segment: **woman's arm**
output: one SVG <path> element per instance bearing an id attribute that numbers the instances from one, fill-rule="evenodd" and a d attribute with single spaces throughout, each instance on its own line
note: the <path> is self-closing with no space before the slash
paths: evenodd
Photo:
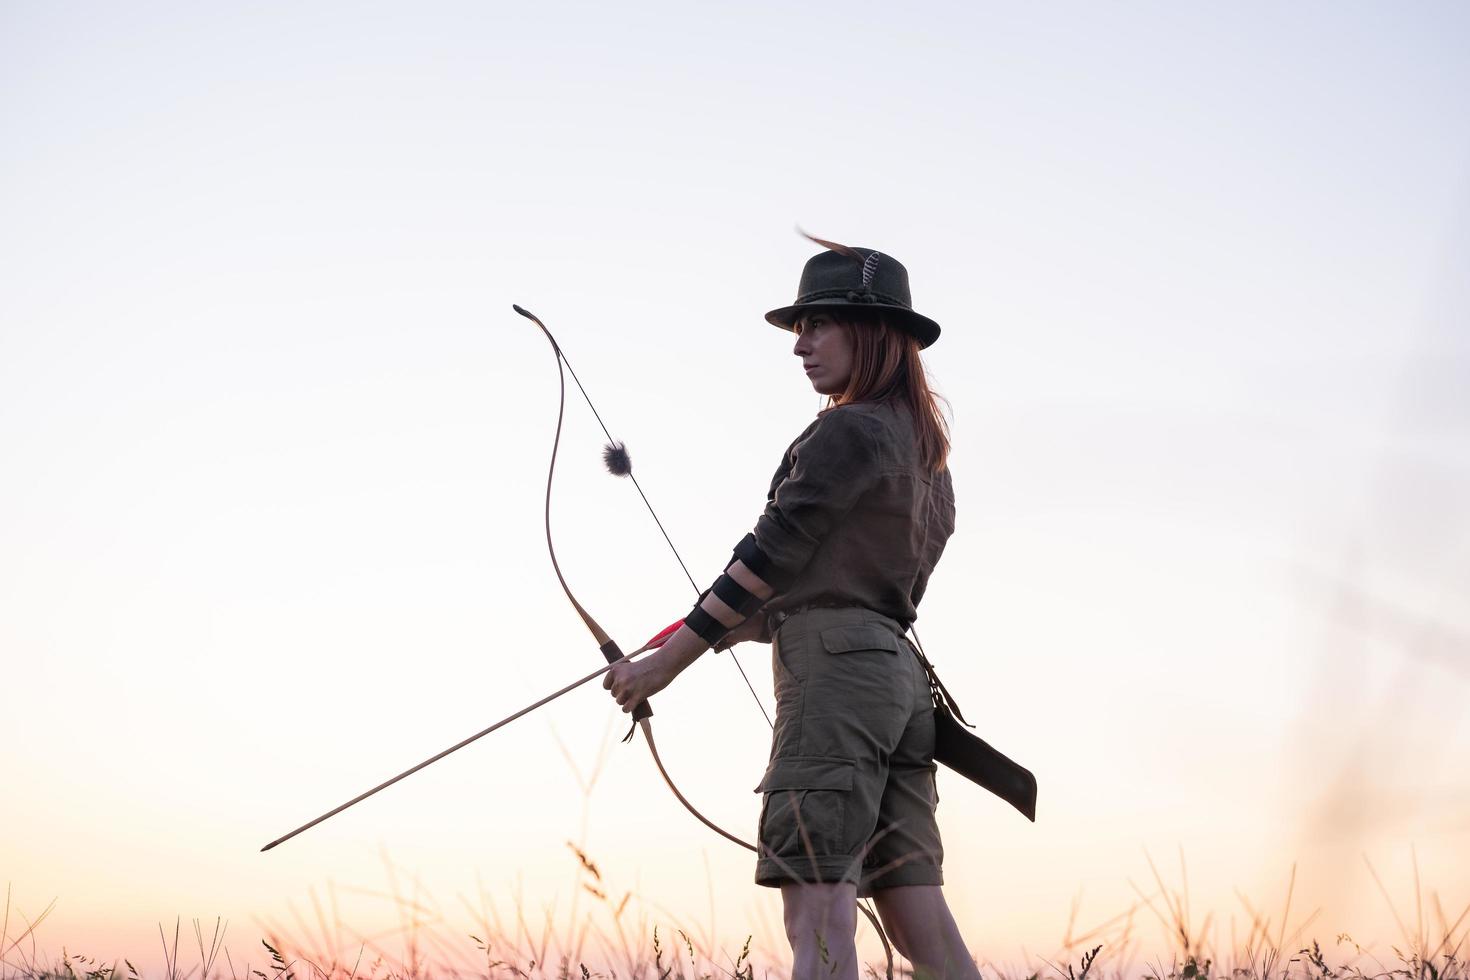
<path id="1" fill-rule="evenodd" d="M 755 529 L 735 547 L 735 559 L 663 647 L 643 659 L 612 668 L 603 683 L 626 712 L 664 687 L 776 592 L 789 587 L 814 554 L 823 539 L 879 477 L 883 455 L 879 445 L 879 424 L 867 415 L 839 407 L 824 413 L 790 449 L 790 467 L 773 491 Z M 742 607 L 743 613 L 719 597 L 721 591 Z"/>
<path id="2" fill-rule="evenodd" d="M 617 665 L 605 675 L 603 686 L 610 691 L 625 712 L 631 712 L 637 704 L 662 690 L 680 673 L 711 648 L 708 643 L 687 626 L 681 626 L 659 649 L 640 660 Z M 775 591 L 738 558 L 725 572 L 743 588 L 761 600 L 769 599 Z M 710 591 L 703 599 L 699 607 L 724 626 L 733 629 L 746 619 Z"/>

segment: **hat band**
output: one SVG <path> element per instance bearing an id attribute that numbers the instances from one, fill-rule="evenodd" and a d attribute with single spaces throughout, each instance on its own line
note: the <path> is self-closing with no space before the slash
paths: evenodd
<path id="1" fill-rule="evenodd" d="M 870 290 L 858 290 L 843 288 L 817 290 L 797 297 L 796 306 L 824 299 L 841 298 L 856 304 L 884 304 L 910 309 L 909 303 L 887 294 L 877 293 Z"/>

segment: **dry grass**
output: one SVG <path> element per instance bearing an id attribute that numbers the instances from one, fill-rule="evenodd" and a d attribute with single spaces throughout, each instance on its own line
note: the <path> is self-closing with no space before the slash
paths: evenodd
<path id="1" fill-rule="evenodd" d="M 191 942 L 177 921 L 171 931 L 159 928 L 163 967 L 145 978 L 127 959 L 106 960 L 62 949 L 60 957 L 39 952 L 37 930 L 56 905 L 54 900 L 34 919 L 12 912 L 9 887 L 0 928 L 0 980 L 593 980 L 751 980 L 789 976 L 789 954 L 780 931 L 765 924 L 733 949 L 720 945 L 712 919 L 703 929 L 607 880 L 584 846 L 567 841 L 577 878 L 571 899 L 561 913 L 554 904 L 534 912 L 518 889 L 511 890 L 511 913 L 503 916 L 482 884 L 476 901 L 459 898 L 461 917 L 454 919 L 436 904 L 418 881 L 383 856 L 390 891 L 376 895 L 392 903 L 399 926 L 379 934 L 365 935 L 343 922 L 333 887 L 324 902 L 313 888 L 309 918 L 290 904 L 291 925 L 261 919 L 243 960 L 225 946 L 227 924 L 217 919 L 211 928 L 193 919 Z M 1279 918 L 1272 918 L 1238 892 L 1249 926 L 1244 936 L 1223 937 L 1212 912 L 1196 922 L 1189 900 L 1187 867 L 1179 855 L 1179 887 L 1170 886 L 1149 856 L 1152 889 L 1134 888 L 1139 901 L 1104 922 L 1079 931 L 1076 906 L 1053 956 L 1016 964 L 977 959 L 984 977 L 1007 980 L 1470 980 L 1470 905 L 1450 921 L 1436 893 L 1425 894 L 1414 862 L 1413 916 L 1402 915 L 1370 863 L 1367 867 L 1398 926 L 1400 940 L 1384 949 L 1358 943 L 1340 931 L 1326 949 L 1305 931 L 1318 919 L 1316 910 L 1292 920 L 1295 867 L 1289 875 Z M 561 748 L 582 792 L 581 840 L 586 840 L 591 800 L 613 742 L 605 738 L 602 750 L 585 772 L 566 747 Z M 1140 935 L 1140 923 L 1159 926 L 1163 940 L 1149 945 Z M 865 976 L 879 980 L 888 972 L 881 958 L 864 966 Z M 911 976 L 899 960 L 895 973 Z M 859 939 L 868 927 L 859 921 Z"/>
<path id="2" fill-rule="evenodd" d="M 1292 922 L 1296 874 L 1294 865 L 1287 881 L 1280 917 L 1274 920 L 1237 891 L 1249 925 L 1243 937 L 1231 925 L 1229 937 L 1221 943 L 1214 914 L 1207 912 L 1197 924 L 1189 904 L 1186 867 L 1180 854 L 1180 888 L 1169 887 L 1150 856 L 1149 865 L 1156 890 L 1148 894 L 1134 884 L 1139 901 L 1123 913 L 1078 936 L 1070 922 L 1063 943 L 1062 965 L 1044 959 L 1046 971 L 989 969 L 996 977 L 1123 978 L 1149 980 L 1386 980 L 1393 978 L 1422 978 L 1426 980 L 1470 980 L 1470 966 L 1466 960 L 1466 944 L 1470 937 L 1470 905 L 1451 922 L 1447 919 L 1437 893 L 1428 896 L 1435 922 L 1425 921 L 1425 898 L 1415 861 L 1415 925 L 1410 929 L 1366 856 L 1364 862 L 1399 927 L 1400 941 L 1380 950 L 1376 944 L 1361 945 L 1346 933 L 1335 931 L 1332 945 L 1325 951 L 1319 939 L 1306 937 L 1320 910 L 1312 911 Z M 1168 940 L 1152 953 L 1137 933 L 1137 919 L 1155 920 Z M 1069 963 L 1080 952 L 1079 969 Z"/>
<path id="3" fill-rule="evenodd" d="M 293 930 L 261 922 L 262 939 L 251 945 L 255 959 L 240 960 L 225 945 L 227 925 L 193 923 L 192 940 L 181 937 L 181 925 L 160 932 L 164 963 L 155 980 L 591 980 L 711 980 L 783 977 L 788 973 L 784 948 L 771 948 L 774 938 L 747 936 L 739 949 L 722 949 L 710 930 L 701 932 L 606 882 L 596 863 L 578 847 L 568 843 L 579 872 L 579 891 L 562 916 L 553 905 L 532 916 L 517 893 L 512 917 L 503 918 L 482 892 L 479 905 L 460 900 L 475 926 L 467 933 L 450 928 L 447 917 L 419 892 L 405 894 L 397 870 L 388 867 L 401 926 L 384 935 L 364 936 L 349 929 L 335 913 L 335 893 L 329 896 L 330 913 L 313 891 L 314 922 L 297 913 Z M 1245 937 L 1232 936 L 1222 949 L 1211 940 L 1213 915 L 1194 922 L 1185 888 L 1169 888 L 1150 859 L 1156 888 L 1120 915 L 1080 933 L 1069 924 L 1056 956 L 1014 966 L 981 961 L 982 974 L 1001 980 L 1405 980 L 1470 980 L 1466 959 L 1470 906 L 1449 921 L 1436 895 L 1416 891 L 1413 916 L 1407 920 L 1390 900 L 1402 937 L 1384 951 L 1361 945 L 1340 932 L 1325 950 L 1319 940 L 1302 938 L 1317 913 L 1291 921 L 1293 870 L 1279 919 L 1271 919 L 1240 896 L 1251 924 Z M 9 891 L 0 927 L 0 980 L 145 980 L 127 959 L 108 961 L 63 949 L 59 958 L 38 953 L 37 930 L 55 903 L 34 919 L 12 918 Z M 1156 920 L 1170 938 L 1161 948 L 1148 949 L 1138 935 L 1140 921 Z M 870 977 L 882 977 L 881 963 L 865 968 Z"/>

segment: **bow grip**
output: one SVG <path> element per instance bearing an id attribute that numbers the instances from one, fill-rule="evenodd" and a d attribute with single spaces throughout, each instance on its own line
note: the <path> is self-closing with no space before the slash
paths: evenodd
<path id="1" fill-rule="evenodd" d="M 610 639 L 599 648 L 608 663 L 613 663 L 623 658 L 624 654 L 614 640 Z M 653 713 L 650 704 L 646 699 L 636 705 L 632 714 L 632 719 L 635 723 L 651 717 Z"/>

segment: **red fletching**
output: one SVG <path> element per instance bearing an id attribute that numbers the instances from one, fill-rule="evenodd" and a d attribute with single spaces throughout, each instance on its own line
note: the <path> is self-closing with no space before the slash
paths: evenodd
<path id="1" fill-rule="evenodd" d="M 647 642 L 644 646 L 644 650 L 660 648 L 684 623 L 684 619 L 680 619 L 663 629 Z"/>

